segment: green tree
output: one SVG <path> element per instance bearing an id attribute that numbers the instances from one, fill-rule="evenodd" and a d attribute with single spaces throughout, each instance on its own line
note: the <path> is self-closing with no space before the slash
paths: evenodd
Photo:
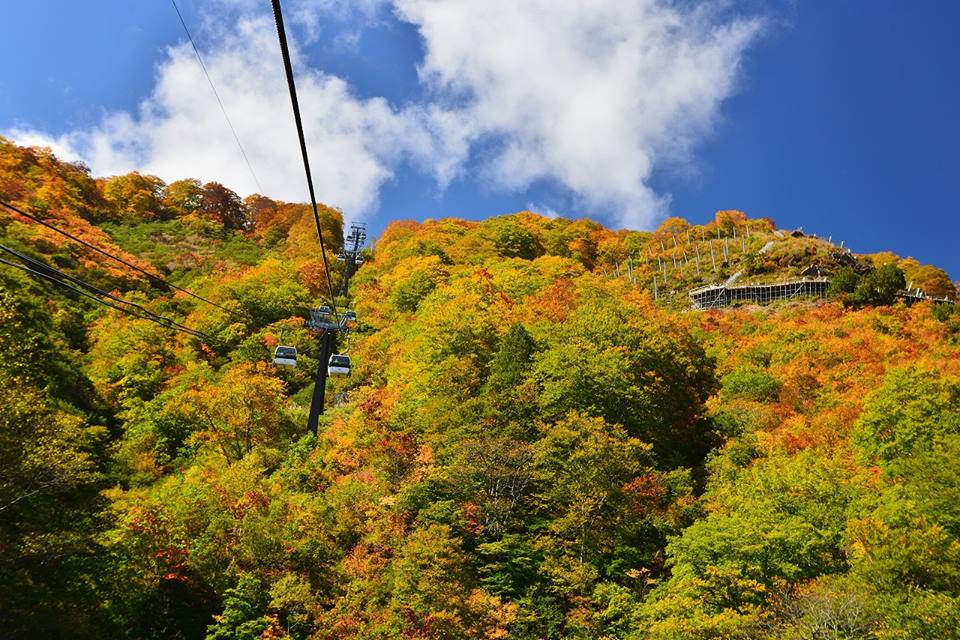
<path id="1" fill-rule="evenodd" d="M 97 602 L 81 586 L 84 572 L 92 570 L 97 547 L 93 538 L 97 523 L 91 515 L 103 506 L 98 495 L 103 479 L 104 462 L 100 457 L 108 445 L 107 429 L 89 426 L 80 416 L 49 406 L 55 403 L 44 392 L 0 376 L 0 545 L 0 624 L 10 637 L 66 637 L 84 629 L 96 612 Z"/>
<path id="2" fill-rule="evenodd" d="M 477 554 L 481 563 L 479 570 L 481 582 L 488 591 L 494 595 L 515 598 L 521 597 L 535 584 L 540 580 L 539 569 L 543 555 L 542 551 L 534 547 L 524 536 L 517 534 L 508 534 L 496 541 L 480 544 L 477 549 Z"/>
<path id="3" fill-rule="evenodd" d="M 436 288 L 436 282 L 429 273 L 422 271 L 417 271 L 394 289 L 391 295 L 391 300 L 398 311 L 411 313 L 416 311 L 420 302 Z"/>
<path id="4" fill-rule="evenodd" d="M 890 479 L 882 484 L 880 494 L 860 516 L 851 520 L 846 534 L 851 565 L 849 582 L 861 593 L 867 616 L 878 623 L 878 637 L 932 639 L 960 637 L 960 507 L 960 477 L 955 462 L 960 452 L 960 435 L 947 435 L 930 448 L 892 462 L 888 468 Z"/>
<path id="5" fill-rule="evenodd" d="M 514 219 L 510 217 L 505 217 L 490 221 L 486 224 L 494 224 L 494 243 L 499 254 L 505 257 L 514 257 L 531 260 L 541 253 L 536 237 L 522 226 Z"/>
<path id="6" fill-rule="evenodd" d="M 855 426 L 852 438 L 854 443 L 867 458 L 888 462 L 917 451 L 928 449 L 940 438 L 946 435 L 960 432 L 960 381 L 935 371 L 910 367 L 890 369 L 881 387 L 868 395 L 864 402 L 863 411 Z"/>
<path id="7" fill-rule="evenodd" d="M 492 358 L 489 367 L 490 372 L 485 385 L 485 396 L 492 410 L 492 416 L 499 422 L 517 421 L 519 423 L 528 423 L 536 409 L 536 389 L 534 384 L 529 381 L 533 358 L 538 346 L 522 324 L 517 323 L 512 325 L 500 340 L 499 348 Z M 530 431 L 521 427 L 520 431 Z"/>
<path id="8" fill-rule="evenodd" d="M 862 277 L 850 267 L 842 267 L 831 276 L 831 280 L 827 290 L 828 295 L 833 297 L 845 294 L 852 294 L 856 289 Z"/>
<path id="9" fill-rule="evenodd" d="M 248 333 L 275 322 L 305 315 L 307 309 L 313 302 L 309 290 L 301 280 L 301 276 L 290 262 L 271 257 L 267 257 L 255 266 L 229 279 L 224 278 L 219 283 L 219 292 L 223 299 L 237 305 L 237 313 L 227 315 L 218 313 L 206 315 L 203 320 L 215 331 L 240 323 Z"/>
<path id="10" fill-rule="evenodd" d="M 167 187 L 164 199 L 164 205 L 174 212 L 177 217 L 188 215 L 199 211 L 203 202 L 203 187 L 199 180 L 193 179 L 184 179 L 173 182 Z"/>
<path id="11" fill-rule="evenodd" d="M 89 633 L 99 607 L 94 593 L 80 586 L 84 572 L 96 576 L 98 547 L 94 538 L 98 523 L 93 514 L 104 506 L 98 492 L 103 485 L 109 441 L 108 429 L 90 423 L 97 420 L 101 405 L 51 311 L 64 301 L 50 295 L 27 277 L 4 271 L 0 273 L 0 603 L 0 628 L 12 637 L 57 637 Z M 64 309 L 62 317 L 66 320 L 77 311 Z"/>
<path id="12" fill-rule="evenodd" d="M 42 303 L 50 296 L 26 276 L 5 271 L 0 273 L 0 378 L 34 388 L 48 390 L 50 397 L 66 401 L 81 409 L 93 410 L 95 402 L 95 394 L 65 336 L 56 331 L 56 322 L 48 306 Z"/>
<path id="13" fill-rule="evenodd" d="M 722 377 L 720 395 L 726 400 L 739 397 L 761 402 L 776 400 L 782 385 L 766 371 L 755 367 L 743 366 Z"/>
<path id="14" fill-rule="evenodd" d="M 622 427 L 606 423 L 603 419 L 572 413 L 559 422 L 543 427 L 544 436 L 532 447 L 536 472 L 537 489 L 536 498 L 549 519 L 549 529 L 564 557 L 577 564 L 596 560 L 601 553 L 612 551 L 622 535 L 629 500 L 624 486 L 643 470 L 648 468 L 651 461 L 651 447 L 628 435 Z"/>
<path id="15" fill-rule="evenodd" d="M 860 280 L 853 295 L 852 300 L 858 304 L 887 305 L 893 304 L 896 298 L 896 294 L 906 288 L 906 281 L 903 271 L 893 263 L 887 263 L 869 273 Z"/>
<path id="16" fill-rule="evenodd" d="M 266 617 L 269 594 L 260 581 L 253 576 L 246 574 L 241 576 L 235 587 L 228 589 L 225 594 L 224 607 L 222 614 L 215 616 L 216 622 L 207 628 L 206 640 L 258 640 L 269 625 L 269 621 Z"/>
<path id="17" fill-rule="evenodd" d="M 533 355 L 537 349 L 536 344 L 531 336 L 521 324 L 513 324 L 501 339 L 499 347 L 490 364 L 490 375 L 487 381 L 487 386 L 491 391 L 502 392 L 517 388 L 523 382 L 531 364 Z"/>
<path id="18" fill-rule="evenodd" d="M 857 494 L 844 473 L 843 461 L 822 458 L 818 453 L 808 451 L 794 456 L 781 455 L 757 461 L 734 476 L 720 478 L 706 494 L 708 516 L 692 524 L 666 546 L 672 570 L 670 579 L 656 590 L 643 606 L 647 630 L 654 638 L 723 638 L 746 634 L 762 619 L 764 610 L 772 607 L 777 598 L 809 580 L 845 570 L 842 552 L 847 512 Z"/>
<path id="19" fill-rule="evenodd" d="M 581 303 L 567 322 L 552 327 L 547 333 L 546 348 L 536 354 L 530 379 L 538 384 L 541 416 L 547 420 L 558 420 L 572 410 L 603 417 L 608 423 L 623 425 L 629 434 L 654 445 L 660 464 L 671 465 L 679 460 L 700 461 L 712 444 L 703 415 L 703 403 L 716 386 L 712 363 L 698 344 L 684 331 L 667 323 L 644 321 L 626 309 L 619 301 L 602 296 L 596 296 Z"/>
<path id="20" fill-rule="evenodd" d="M 395 310 L 402 313 L 413 313 L 418 309 L 422 301 L 446 279 L 448 272 L 439 257 L 431 256 L 413 256 L 405 258 L 398 262 L 383 283 L 390 290 L 389 301 Z"/>

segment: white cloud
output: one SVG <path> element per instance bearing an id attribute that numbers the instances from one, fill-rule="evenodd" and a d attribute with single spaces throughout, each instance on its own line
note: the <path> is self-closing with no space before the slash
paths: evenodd
<path id="1" fill-rule="evenodd" d="M 72 146 L 69 135 L 54 137 L 42 132 L 30 129 L 14 128 L 2 132 L 2 135 L 14 141 L 23 146 L 49 147 L 58 158 L 71 162 L 85 161 Z"/>
<path id="2" fill-rule="evenodd" d="M 587 210 L 626 226 L 650 226 L 665 210 L 670 197 L 654 192 L 649 183 L 655 166 L 689 160 L 693 145 L 712 129 L 720 103 L 733 92 L 742 55 L 760 28 L 757 20 L 725 18 L 712 4 L 689 10 L 664 0 L 392 0 L 396 16 L 418 27 L 427 54 L 419 70 L 426 98 L 399 109 L 382 98 L 360 99 L 344 80 L 316 69 L 307 70 L 292 32 L 291 45 L 318 198 L 354 216 L 374 211 L 380 190 L 404 161 L 434 175 L 441 189 L 479 165 L 478 177 L 502 189 L 521 190 L 542 180 L 567 188 Z M 98 176 L 140 170 L 172 180 L 188 176 L 220 181 L 244 194 L 257 190 L 189 45 L 171 47 L 156 69 L 156 86 L 135 113 L 110 113 L 94 128 L 54 137 L 22 128 L 3 133 L 23 144 L 47 144 L 66 158 L 84 160 Z M 209 18 L 201 40 L 205 61 L 267 195 L 288 200 L 305 201 L 307 194 L 273 22 L 248 0 L 220 0 L 230 12 L 241 15 L 232 28 Z M 313 38 L 321 16 L 352 23 L 381 20 L 389 0 L 296 0 L 290 4 L 291 19 Z"/>
<path id="3" fill-rule="evenodd" d="M 486 174 L 504 188 L 522 189 L 539 180 L 555 181 L 573 191 L 589 207 L 610 213 L 625 226 L 648 226 L 665 211 L 667 198 L 655 193 L 648 184 L 653 168 L 661 159 L 686 159 L 694 143 L 710 130 L 720 102 L 733 91 L 741 56 L 760 28 L 757 20 L 724 20 L 711 4 L 688 12 L 662 0 L 484 0 L 396 0 L 400 17 L 419 26 L 428 53 L 420 71 L 422 80 L 431 84 L 439 97 L 459 100 L 471 137 L 500 139 L 499 149 L 486 163 Z"/>
<path id="4" fill-rule="evenodd" d="M 158 67 L 155 87 L 134 116 L 123 112 L 107 115 L 97 127 L 52 138 L 36 131 L 14 130 L 5 134 L 22 143 L 45 143 L 71 158 L 83 158 L 97 175 L 110 175 L 135 169 L 172 180 L 188 176 L 220 181 L 243 194 L 258 191 L 189 44 L 170 48 Z M 409 112 L 395 111 L 383 98 L 359 99 L 342 79 L 317 70 L 298 74 L 298 91 L 318 198 L 356 215 L 375 209 L 379 188 L 393 176 L 394 167 L 404 160 L 431 157 L 435 139 L 422 124 L 420 110 Z M 212 49 L 204 52 L 205 62 L 266 194 L 279 198 L 297 201 L 307 200 L 306 184 L 274 27 L 270 19 L 262 17 L 241 20 L 234 31 L 219 34 Z M 304 69 L 303 62 L 294 50 L 294 68 Z"/>
<path id="5" fill-rule="evenodd" d="M 343 27 L 345 23 L 356 21 L 362 25 L 371 23 L 376 21 L 383 7 L 387 4 L 386 0 L 297 0 L 291 4 L 290 14 L 295 21 L 307 31 L 307 42 L 314 42 L 318 37 L 322 18 L 332 18 L 339 22 L 338 26 Z M 359 38 L 359 32 L 348 28 L 343 31 L 336 37 L 342 49 L 344 44 L 351 44 L 355 45 Z"/>
<path id="6" fill-rule="evenodd" d="M 560 217 L 560 214 L 554 209 L 547 205 L 533 202 L 529 202 L 526 206 L 527 210 L 552 219 Z"/>

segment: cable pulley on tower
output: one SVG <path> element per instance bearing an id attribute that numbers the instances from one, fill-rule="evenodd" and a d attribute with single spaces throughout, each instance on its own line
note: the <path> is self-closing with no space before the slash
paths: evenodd
<path id="1" fill-rule="evenodd" d="M 364 223 L 352 223 L 349 234 L 344 241 L 344 245 L 337 257 L 340 261 L 344 262 L 344 270 L 343 283 L 340 291 L 341 296 L 346 296 L 349 284 L 349 280 L 359 265 L 363 263 L 363 258 L 361 254 L 361 250 L 367 236 Z"/>
<path id="2" fill-rule="evenodd" d="M 342 315 L 340 325 L 341 330 L 348 331 L 355 329 L 358 321 L 356 312 L 352 310 L 346 310 Z"/>

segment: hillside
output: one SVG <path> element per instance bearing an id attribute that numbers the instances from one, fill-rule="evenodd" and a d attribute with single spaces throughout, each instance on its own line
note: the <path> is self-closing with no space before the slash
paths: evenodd
<path id="1" fill-rule="evenodd" d="M 129 638 L 875 638 L 958 638 L 960 619 L 960 314 L 952 304 L 905 303 L 894 295 L 908 283 L 933 296 L 957 296 L 944 271 L 890 254 L 853 255 L 829 240 L 778 229 L 772 221 L 724 210 L 707 226 L 670 218 L 654 232 L 612 231 L 591 220 L 548 219 L 526 211 L 476 222 L 453 219 L 392 222 L 374 242 L 340 306 L 357 310 L 360 328 L 340 345 L 354 358 L 353 375 L 331 381 L 317 439 L 304 429 L 320 348 L 306 324 L 309 309 L 325 302 L 326 281 L 310 207 L 252 196 L 244 200 L 222 185 L 186 179 L 168 185 L 148 175 L 93 178 L 85 168 L 0 139 L 0 198 L 211 302 L 203 302 L 102 256 L 7 209 L 0 207 L 0 244 L 97 285 L 204 335 L 177 332 L 99 305 L 38 277 L 0 266 L 0 637 Z M 725 281 L 738 272 L 743 282 L 776 282 L 818 274 L 831 277 L 830 299 L 691 312 L 689 289 Z M 341 212 L 322 206 L 321 225 L 334 254 L 343 245 Z M 295 370 L 270 364 L 278 343 L 299 348 Z M 342 266 L 331 259 L 333 286 L 339 288 Z"/>

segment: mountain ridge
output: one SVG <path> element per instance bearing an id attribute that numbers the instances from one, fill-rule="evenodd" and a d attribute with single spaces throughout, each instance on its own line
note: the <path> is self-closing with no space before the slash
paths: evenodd
<path id="1" fill-rule="evenodd" d="M 960 315 L 953 304 L 907 303 L 893 295 L 908 284 L 952 297 L 957 291 L 943 271 L 889 254 L 854 255 L 831 242 L 727 210 L 703 226 L 670 217 L 652 232 L 612 231 L 589 219 L 551 219 L 528 212 L 477 220 L 392 221 L 376 240 L 339 305 L 357 311 L 359 328 L 339 342 L 354 364 L 351 376 L 332 378 L 317 438 L 304 429 L 321 348 L 307 324 L 309 309 L 327 300 L 327 283 L 309 207 L 253 196 L 243 200 L 223 185 L 184 180 L 169 184 L 139 173 L 94 180 L 84 168 L 0 139 L 0 197 L 214 302 L 217 307 L 160 285 L 0 207 L 0 243 L 201 333 L 193 335 L 99 305 L 43 278 L 0 264 L 0 635 L 13 637 L 232 638 L 812 638 L 828 627 L 849 638 L 953 638 L 960 627 L 960 478 L 953 463 L 960 448 Z M 830 275 L 832 299 L 692 311 L 688 290 L 743 274 L 736 283 L 802 278 L 805 271 Z M 321 224 L 331 252 L 342 249 L 343 217 L 335 208 L 321 207 Z M 272 365 L 277 345 L 297 346 L 297 368 Z M 338 265 L 329 274 L 336 290 L 343 276 Z"/>

